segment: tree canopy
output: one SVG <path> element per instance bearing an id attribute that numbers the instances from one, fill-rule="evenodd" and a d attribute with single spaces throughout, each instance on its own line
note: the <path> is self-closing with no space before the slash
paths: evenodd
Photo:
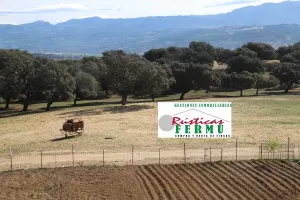
<path id="1" fill-rule="evenodd" d="M 99 83 L 91 74 L 83 72 L 80 72 L 76 75 L 75 80 L 75 89 L 74 93 L 75 95 L 74 104 L 72 105 L 76 106 L 76 105 L 78 98 L 97 97 L 99 89 Z"/>
<path id="2" fill-rule="evenodd" d="M 119 95 L 124 106 L 127 102 L 127 96 L 151 98 L 153 102 L 158 95 L 179 93 L 181 99 L 185 99 L 185 94 L 192 90 L 204 90 L 209 93 L 213 89 L 239 90 L 242 97 L 244 89 L 256 88 L 258 94 L 259 89 L 273 87 L 279 85 L 284 88 L 284 92 L 288 92 L 293 86 L 298 84 L 300 77 L 300 42 L 293 45 L 280 47 L 276 52 L 269 44 L 250 42 L 234 50 L 213 47 L 210 43 L 193 41 L 186 47 L 171 46 L 166 48 L 151 49 L 142 56 L 131 53 L 127 53 L 122 50 L 112 50 L 103 52 L 101 56 L 88 56 L 74 60 L 70 59 L 56 60 L 32 55 L 26 51 L 12 49 L 8 50 L 0 50 L 0 97 L 5 100 L 5 108 L 8 109 L 11 101 L 17 101 L 23 104 L 23 111 L 27 111 L 30 104 L 37 102 L 47 102 L 46 111 L 50 110 L 51 105 L 57 101 L 73 100 L 75 107 L 78 100 L 101 98 L 111 95 Z M 214 65 L 215 61 L 227 65 L 227 69 Z M 276 61 L 262 61 L 280 58 L 280 63 Z"/>
<path id="3" fill-rule="evenodd" d="M 257 58 L 251 58 L 247 56 L 242 55 L 238 55 L 229 59 L 227 62 L 228 66 L 228 73 L 232 73 L 234 72 L 239 73 L 243 71 L 247 71 L 253 73 L 257 72 L 258 73 L 263 72 L 264 69 L 263 64 L 261 60 Z"/>
<path id="4" fill-rule="evenodd" d="M 243 71 L 240 73 L 233 72 L 231 75 L 232 82 L 233 86 L 234 87 L 239 90 L 240 90 L 240 96 L 243 96 L 243 91 L 244 89 L 248 89 L 254 86 L 256 81 L 255 78 L 250 72 L 246 71 Z"/>
<path id="5" fill-rule="evenodd" d="M 262 60 L 272 60 L 276 58 L 277 54 L 276 55 L 276 50 L 270 45 L 269 44 L 261 43 L 250 42 L 246 44 L 241 47 L 245 47 L 257 53 L 257 57 L 261 59 Z"/>
<path id="6" fill-rule="evenodd" d="M 216 56 L 216 52 L 214 47 L 210 44 L 205 42 L 201 42 L 194 41 L 190 42 L 189 47 L 189 48 L 198 52 L 205 52 L 209 54 L 214 57 Z"/>
<path id="7" fill-rule="evenodd" d="M 24 102 L 24 106 L 23 110 L 26 111 L 32 94 L 32 81 L 34 77 L 35 69 L 33 63 L 33 57 L 29 53 L 25 51 L 13 50 L 0 50 L 0 70 L 1 78 L 0 93 L 2 97 L 6 100 L 6 106 L 7 110 L 11 99 L 16 98 L 20 99 Z"/>
<path id="8" fill-rule="evenodd" d="M 236 56 L 241 55 L 246 56 L 252 58 L 257 58 L 257 53 L 255 51 L 248 49 L 250 48 L 244 47 L 240 47 L 242 48 L 239 48 L 235 50 L 235 54 Z"/>
<path id="9" fill-rule="evenodd" d="M 75 89 L 76 84 L 74 78 L 69 74 L 67 70 L 67 66 L 64 65 L 55 61 L 52 61 L 40 67 L 37 71 L 37 77 L 35 81 L 39 84 L 39 88 L 42 92 L 45 97 L 47 104 L 46 111 L 49 111 L 52 104 L 59 99 L 68 99 L 73 97 L 73 93 Z"/>
<path id="10" fill-rule="evenodd" d="M 289 90 L 294 85 L 292 84 L 297 84 L 300 78 L 300 66 L 296 64 L 292 63 L 282 63 L 279 67 L 275 68 L 272 73 L 280 82 L 281 85 L 285 85 L 286 89 L 285 90 L 286 94 Z"/>
<path id="11" fill-rule="evenodd" d="M 259 89 L 266 88 L 268 88 L 273 87 L 278 85 L 279 83 L 278 79 L 271 75 L 267 76 L 262 74 L 253 73 L 255 80 L 255 86 L 253 86 L 257 89 L 256 93 L 258 96 L 258 93 Z"/>
<path id="12" fill-rule="evenodd" d="M 222 63 L 226 63 L 227 60 L 235 56 L 236 55 L 236 51 L 222 48 L 216 48 L 215 50 L 216 54 L 216 58 L 215 56 L 216 61 Z"/>
<path id="13" fill-rule="evenodd" d="M 205 89 L 203 88 L 208 89 L 208 88 L 211 83 L 211 74 L 212 66 L 210 65 L 205 64 L 183 63 L 177 62 L 173 62 L 171 65 L 172 70 L 176 83 L 172 85 L 172 89 L 177 92 L 181 92 L 180 100 L 184 99 L 184 95 L 188 92 L 193 89 L 198 89 L 200 88 Z"/>
<path id="14" fill-rule="evenodd" d="M 108 67 L 108 77 L 111 83 L 109 88 L 111 89 L 122 97 L 122 104 L 125 105 L 126 104 L 127 96 L 137 94 L 139 95 L 147 93 L 152 95 L 156 95 L 164 90 L 168 89 L 168 88 L 171 83 L 170 78 L 166 70 L 157 63 L 153 63 L 135 54 L 125 54 L 118 52 L 114 52 L 105 52 L 103 58 L 106 63 Z"/>

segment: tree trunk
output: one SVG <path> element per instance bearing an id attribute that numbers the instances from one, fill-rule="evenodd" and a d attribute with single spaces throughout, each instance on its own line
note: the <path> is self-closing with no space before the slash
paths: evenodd
<path id="1" fill-rule="evenodd" d="M 23 107 L 23 111 L 27 111 L 28 110 L 29 102 L 27 98 L 24 102 Z"/>
<path id="2" fill-rule="evenodd" d="M 153 103 L 155 101 L 155 97 L 153 94 L 151 96 L 152 100 Z"/>
<path id="3" fill-rule="evenodd" d="M 50 111 L 50 108 L 54 101 L 52 100 L 51 100 L 47 102 L 47 106 L 45 110 L 46 111 Z"/>
<path id="4" fill-rule="evenodd" d="M 209 85 L 206 89 L 206 92 L 204 93 L 209 93 L 210 86 Z"/>
<path id="5" fill-rule="evenodd" d="M 243 89 L 241 89 L 240 92 L 240 96 L 243 96 Z"/>
<path id="6" fill-rule="evenodd" d="M 257 96 L 258 94 L 259 89 L 257 87 L 256 94 Z"/>
<path id="7" fill-rule="evenodd" d="M 127 99 L 127 95 L 122 95 L 122 105 L 126 105 Z"/>
<path id="8" fill-rule="evenodd" d="M 180 100 L 184 100 L 184 95 L 187 93 L 183 92 L 182 91 L 180 98 Z"/>
<path id="9" fill-rule="evenodd" d="M 27 91 L 26 94 L 26 98 L 23 105 L 23 111 L 27 111 L 28 109 L 29 103 L 31 99 L 31 96 L 29 91 Z"/>
<path id="10" fill-rule="evenodd" d="M 75 106 L 73 107 L 77 106 L 77 104 L 78 96 L 76 92 L 75 97 L 73 106 Z"/>
<path id="11" fill-rule="evenodd" d="M 287 88 L 285 89 L 284 93 L 288 93 L 289 90 L 292 86 L 292 84 L 289 84 Z"/>
<path id="12" fill-rule="evenodd" d="M 6 110 L 9 109 L 10 99 L 11 98 L 6 98 L 5 101 L 6 99 L 6 103 L 5 108 Z"/>
<path id="13" fill-rule="evenodd" d="M 290 88 L 291 87 L 287 87 L 284 92 L 284 93 L 288 93 L 288 92 Z"/>

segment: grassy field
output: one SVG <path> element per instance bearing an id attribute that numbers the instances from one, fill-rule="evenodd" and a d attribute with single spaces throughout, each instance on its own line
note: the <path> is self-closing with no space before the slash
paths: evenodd
<path id="1" fill-rule="evenodd" d="M 241 145 L 258 145 L 262 142 L 277 138 L 279 140 L 286 143 L 289 136 L 292 143 L 300 144 L 300 132 L 298 128 L 300 121 L 300 96 L 297 89 L 284 96 L 281 91 L 272 95 L 264 95 L 264 91 L 261 91 L 261 95 L 255 96 L 255 90 L 248 90 L 244 92 L 245 97 L 238 97 L 239 92 L 218 93 L 214 92 L 206 94 L 202 91 L 188 93 L 185 101 L 228 101 L 233 103 L 232 114 L 233 123 L 232 126 L 232 131 L 233 138 L 229 139 L 161 139 L 157 138 L 157 102 L 150 102 L 150 99 L 137 99 L 129 98 L 129 102 L 127 106 L 121 106 L 119 97 L 114 97 L 109 99 L 94 101 L 82 101 L 78 102 L 78 107 L 72 107 L 72 102 L 58 102 L 53 104 L 52 112 L 44 112 L 45 104 L 38 104 L 30 105 L 30 109 L 26 114 L 20 111 L 22 106 L 14 103 L 11 110 L 7 111 L 0 111 L 0 153 L 8 152 L 11 146 L 15 152 L 28 152 L 44 150 L 60 150 L 69 149 L 73 143 L 77 149 L 87 150 L 112 149 L 130 149 L 131 145 L 137 147 L 156 148 L 160 147 L 177 148 L 182 148 L 183 143 L 202 147 L 206 145 L 213 145 L 234 146 L 236 137 Z M 85 121 L 85 132 L 82 136 L 68 139 L 64 139 L 60 131 L 65 118 L 79 116 Z M 179 95 L 172 95 L 170 96 L 157 98 L 156 101 L 164 101 L 171 100 L 178 101 Z"/>

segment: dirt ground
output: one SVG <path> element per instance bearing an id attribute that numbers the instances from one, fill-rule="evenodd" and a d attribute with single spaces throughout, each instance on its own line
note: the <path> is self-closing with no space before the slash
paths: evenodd
<path id="1" fill-rule="evenodd" d="M 139 182 L 135 174 L 138 168 L 130 166 L 132 167 L 109 167 L 95 168 L 91 167 L 81 168 L 82 167 L 70 168 L 44 169 L 40 170 L 18 171 L 9 172 L 0 174 L 0 199 L 6 200 L 35 199 L 54 199 L 52 200 L 67 199 L 97 200 L 106 199 L 116 200 L 123 199 L 146 199 L 143 187 Z"/>
<path id="2" fill-rule="evenodd" d="M 103 199 L 110 200 L 148 199 L 152 200 L 157 199 L 186 199 L 190 200 L 197 199 L 209 200 L 226 199 L 230 200 L 257 199 L 275 200 L 296 199 L 300 192 L 300 166 L 295 163 L 291 163 L 283 161 L 242 161 L 238 162 L 219 162 L 215 163 L 168 165 L 152 165 L 136 166 L 114 167 L 86 167 L 64 168 L 5 172 L 0 174 L 0 199 L 10 200 L 21 199 L 25 200 L 30 199 L 53 199 L 57 200 L 64 199 L 95 199 L 99 200 Z"/>

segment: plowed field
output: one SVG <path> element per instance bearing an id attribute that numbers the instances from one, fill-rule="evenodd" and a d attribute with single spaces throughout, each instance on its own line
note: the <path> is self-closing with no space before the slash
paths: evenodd
<path id="1" fill-rule="evenodd" d="M 300 168 L 286 163 L 266 161 L 256 161 L 252 162 L 249 161 L 245 162 L 230 162 L 181 165 L 147 166 L 141 166 L 138 172 L 138 176 L 143 184 L 149 199 L 178 199 L 205 199 L 209 200 L 214 199 L 267 199 L 274 200 L 293 199 L 300 190 Z"/>
<path id="2" fill-rule="evenodd" d="M 180 165 L 156 165 L 113 167 L 83 167 L 20 171 L 6 172 L 0 174 L 0 199 L 92 199 L 170 199 L 203 199 L 207 200 L 222 199 L 235 200 L 252 199 L 281 200 L 288 199 L 290 200 L 299 198 L 300 190 L 300 166 L 296 164 L 282 161 L 241 161 L 239 162 L 224 162 Z"/>

